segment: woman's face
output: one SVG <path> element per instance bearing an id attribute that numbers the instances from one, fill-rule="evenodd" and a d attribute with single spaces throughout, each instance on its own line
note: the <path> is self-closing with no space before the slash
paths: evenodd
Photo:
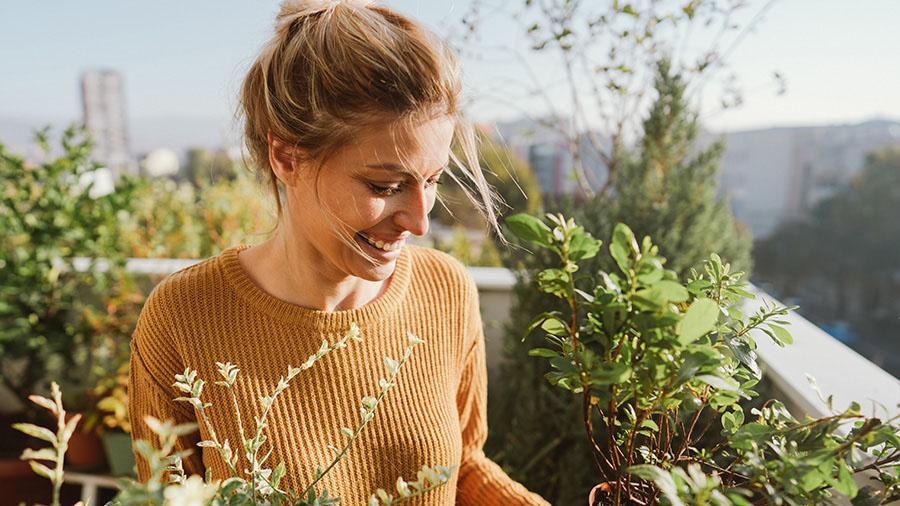
<path id="1" fill-rule="evenodd" d="M 298 181 L 288 187 L 287 229 L 301 249 L 323 274 L 338 280 L 351 276 L 373 281 L 385 280 L 392 274 L 402 246 L 409 235 L 425 235 L 429 226 L 428 214 L 434 205 L 438 180 L 448 162 L 454 124 L 448 117 L 423 123 L 404 133 L 393 132 L 389 124 L 381 129 L 374 129 L 347 144 L 332 154 L 318 170 L 313 166 L 299 168 Z M 339 230 L 356 245 L 352 247 L 340 238 Z"/>

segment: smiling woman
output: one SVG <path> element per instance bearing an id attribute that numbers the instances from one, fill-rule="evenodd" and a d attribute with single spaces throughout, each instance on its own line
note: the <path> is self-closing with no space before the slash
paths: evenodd
<path id="1" fill-rule="evenodd" d="M 405 244 L 408 236 L 426 234 L 440 176 L 469 180 L 474 202 L 496 230 L 495 204 L 476 160 L 472 129 L 461 120 L 459 68 L 446 44 L 415 22 L 370 1 L 285 1 L 277 18 L 275 34 L 250 69 L 243 86 L 241 104 L 247 146 L 261 177 L 267 182 L 278 205 L 280 222 L 272 237 L 257 246 L 239 246 L 165 279 L 148 299 L 132 341 L 130 400 L 134 439 L 152 439 L 143 416 L 196 423 L 199 413 L 169 400 L 179 394 L 170 385 L 173 376 L 191 367 L 203 377 L 215 377 L 215 362 L 237 364 L 250 381 L 234 392 L 241 408 L 255 413 L 257 399 L 278 382 L 278 374 L 316 352 L 323 338 L 334 343 L 356 322 L 364 341 L 342 354 L 326 356 L 298 387 L 285 391 L 267 420 L 271 430 L 264 451 L 272 450 L 271 461 L 290 464 L 281 484 L 290 491 L 316 479 L 316 466 L 329 460 L 328 444 L 337 444 L 338 428 L 354 426 L 360 402 L 379 382 L 381 357 L 401 355 L 411 333 L 426 342 L 424 351 L 413 356 L 377 416 L 359 438 L 358 452 L 329 473 L 321 484 L 350 504 L 363 504 L 375 488 L 392 488 L 398 476 L 413 477 L 423 465 L 457 467 L 448 485 L 419 499 L 416 504 L 545 505 L 543 500 L 512 480 L 481 451 L 486 437 L 486 369 L 477 290 L 463 265 L 445 254 Z M 184 461 L 186 471 L 225 479 L 229 469 L 211 448 Z M 243 435 L 226 419 L 211 422 L 220 440 L 243 441 Z M 205 427 L 198 436 L 181 438 L 181 450 L 215 437 Z M 228 405 L 231 400 L 212 391 L 207 399 L 213 406 Z M 450 148 L 455 139 L 467 160 L 457 160 Z M 147 463 L 138 459 L 140 478 L 149 478 Z"/>

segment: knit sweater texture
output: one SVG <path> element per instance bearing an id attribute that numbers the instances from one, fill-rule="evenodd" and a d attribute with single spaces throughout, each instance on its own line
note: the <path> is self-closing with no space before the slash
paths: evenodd
<path id="1" fill-rule="evenodd" d="M 458 466 L 448 484 L 409 501 L 410 506 L 491 505 L 547 505 L 545 501 L 508 477 L 482 450 L 487 435 L 485 348 L 476 286 L 464 267 L 449 256 L 430 249 L 404 246 L 386 290 L 374 301 L 357 309 L 329 312 L 306 309 L 274 298 L 252 283 L 238 262 L 238 253 L 249 246 L 241 246 L 169 276 L 157 286 L 146 302 L 132 340 L 129 409 L 133 424 L 132 439 L 157 440 L 142 419 L 147 415 L 180 423 L 199 422 L 199 413 L 187 403 L 172 401 L 181 395 L 173 386 L 176 375 L 191 367 L 207 382 L 200 399 L 211 404 L 207 410 L 219 442 L 229 441 L 231 448 L 240 448 L 240 436 L 232 402 L 226 388 L 213 384 L 220 379 L 215 362 L 229 362 L 239 367 L 235 389 L 246 438 L 263 412 L 259 397 L 271 394 L 290 366 L 299 367 L 327 340 L 331 345 L 344 336 L 353 322 L 359 326 L 362 342 L 349 341 L 347 347 L 330 352 L 292 380 L 290 386 L 279 395 L 267 415 L 268 437 L 259 454 L 271 453 L 264 467 L 273 468 L 282 461 L 288 470 L 279 487 L 300 493 L 312 481 L 315 465 L 326 467 L 333 457 L 329 444 L 342 449 L 347 441 L 340 428 L 357 428 L 360 422 L 361 398 L 377 394 L 379 379 L 389 377 L 382 359 L 386 356 L 399 360 L 408 344 L 408 332 L 423 340 L 397 375 L 397 385 L 388 392 L 350 450 L 316 487 L 342 499 L 342 504 L 363 506 L 378 487 L 393 492 L 398 477 L 413 481 L 422 465 Z M 194 454 L 183 462 L 187 474 L 203 474 L 208 467 L 217 480 L 231 476 L 216 449 L 196 447 L 196 443 L 212 437 L 202 422 L 199 432 L 180 438 L 178 449 L 194 449 Z M 143 482 L 150 477 L 146 461 L 138 456 L 138 476 Z M 237 467 L 240 471 L 249 467 L 243 456 Z"/>

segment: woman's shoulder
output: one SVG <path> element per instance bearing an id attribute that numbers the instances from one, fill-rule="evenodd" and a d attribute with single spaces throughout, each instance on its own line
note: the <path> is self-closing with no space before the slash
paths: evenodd
<path id="1" fill-rule="evenodd" d="M 176 317 L 185 313 L 222 293 L 227 283 L 227 274 L 229 257 L 234 256 L 236 262 L 236 254 L 242 247 L 235 247 L 226 250 L 218 255 L 173 272 L 159 282 L 148 297 L 145 305 L 142 317 L 157 314 L 164 314 L 168 318 Z"/>

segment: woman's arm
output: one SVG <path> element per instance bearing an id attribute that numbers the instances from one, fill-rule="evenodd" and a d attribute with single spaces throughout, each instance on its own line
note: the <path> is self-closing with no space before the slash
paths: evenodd
<path id="1" fill-rule="evenodd" d="M 132 428 L 132 440 L 145 439 L 154 447 L 159 448 L 158 436 L 145 424 L 144 418 L 149 415 L 161 421 L 172 420 L 177 424 L 198 422 L 190 405 L 173 401 L 181 394 L 173 387 L 176 374 L 184 372 L 184 364 L 165 330 L 157 313 L 158 301 L 153 293 L 147 300 L 131 342 L 131 353 L 128 392 L 128 410 Z M 182 461 L 186 475 L 197 474 L 203 476 L 204 468 L 197 444 L 200 440 L 199 432 L 178 439 L 175 451 L 192 450 L 193 454 Z M 140 481 L 145 482 L 151 477 L 148 461 L 136 452 L 138 476 Z"/>
<path id="2" fill-rule="evenodd" d="M 487 436 L 486 409 L 487 387 L 487 375 L 485 359 L 485 347 L 476 287 L 472 281 L 469 287 L 467 337 L 469 341 L 462 368 L 457 396 L 463 445 L 457 492 L 457 505 L 500 506 L 517 505 L 540 506 L 550 505 L 538 495 L 530 492 L 522 485 L 512 480 L 499 466 L 484 455 L 483 446 Z"/>

